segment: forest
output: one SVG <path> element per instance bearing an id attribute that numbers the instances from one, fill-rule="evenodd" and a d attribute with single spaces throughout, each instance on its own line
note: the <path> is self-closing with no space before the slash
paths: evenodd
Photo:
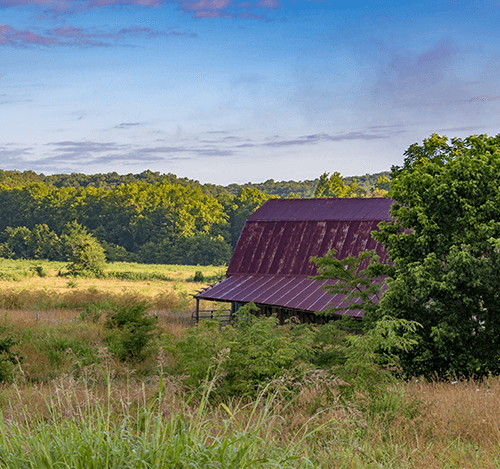
<path id="1" fill-rule="evenodd" d="M 43 259 L 61 261 L 68 260 L 67 240 L 71 230 L 79 230 L 94 238 L 104 250 L 108 261 L 120 261 L 165 264 L 208 265 L 223 265 L 228 263 L 246 218 L 270 197 L 366 197 L 386 195 L 389 184 L 388 172 L 345 179 L 338 173 L 325 173 L 315 180 L 277 182 L 270 180 L 260 184 L 252 184 L 221 186 L 207 184 L 174 175 L 148 171 L 135 175 L 120 175 L 113 173 L 92 175 L 76 174 L 62 174 L 47 176 L 30 171 L 21 172 L 0 170 L 0 257 L 15 259 Z"/>

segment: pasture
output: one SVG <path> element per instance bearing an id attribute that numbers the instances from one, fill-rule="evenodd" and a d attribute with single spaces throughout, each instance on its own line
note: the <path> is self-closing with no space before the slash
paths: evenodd
<path id="1" fill-rule="evenodd" d="M 269 320 L 256 320 L 252 327 L 239 332 L 207 322 L 201 327 L 193 327 L 189 317 L 193 306 L 190 295 L 206 284 L 192 281 L 197 270 L 210 279 L 220 275 L 220 268 L 126 264 L 109 264 L 105 279 L 60 277 L 63 263 L 0 260 L 0 371 L 3 381 L 0 388 L 0 467 L 13 468 L 268 468 L 496 468 L 500 466 L 500 382 L 495 376 L 480 382 L 468 381 L 428 382 L 418 378 L 382 382 L 383 372 L 377 368 L 375 392 L 367 381 L 345 383 L 316 364 L 311 354 L 332 350 L 336 345 L 320 343 L 316 330 L 287 327 L 278 330 Z M 141 356 L 120 358 L 119 353 L 131 330 L 112 328 L 107 320 L 111 313 L 148 302 L 147 316 L 159 315 Z M 242 376 L 249 372 L 259 385 L 247 392 L 239 392 Z M 263 373 L 267 354 L 271 363 L 289 357 L 282 367 Z M 252 354 L 261 352 L 260 359 L 248 360 Z M 311 353 L 301 358 L 301 347 Z"/>

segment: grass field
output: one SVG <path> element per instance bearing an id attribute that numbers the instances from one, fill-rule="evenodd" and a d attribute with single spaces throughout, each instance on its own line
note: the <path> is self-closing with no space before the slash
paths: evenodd
<path id="1" fill-rule="evenodd" d="M 367 406 L 362 390 L 345 401 L 333 380 L 317 370 L 292 383 L 282 379 L 268 380 L 256 396 L 223 395 L 218 392 L 224 373 L 217 371 L 223 357 L 212 363 L 209 377 L 198 387 L 189 386 L 187 377 L 178 371 L 182 357 L 177 346 L 192 331 L 190 294 L 207 284 L 192 282 L 195 272 L 201 270 L 206 277 L 219 275 L 220 268 L 110 264 L 108 272 L 139 273 L 134 281 L 132 273 L 124 280 L 112 276 L 102 279 L 60 277 L 58 273 L 65 264 L 18 261 L 0 261 L 0 273 L 11 280 L 0 280 L 0 358 L 0 375 L 10 365 L 12 374 L 0 386 L 0 467 L 11 468 L 235 468 L 282 468 L 491 469 L 500 467 L 500 380 L 495 376 L 482 381 L 429 382 L 419 379 L 392 383 Z M 89 304 L 104 311 L 112 305 L 130 305 L 147 299 L 160 320 L 147 353 L 142 360 L 120 360 L 108 351 L 116 337 L 106 326 L 104 317 L 84 316 Z M 171 280 L 144 279 L 145 274 L 168 275 Z M 203 343 L 210 348 L 217 340 L 217 329 Z M 7 349 L 15 351 L 21 359 L 9 362 Z M 43 266 L 43 277 L 29 267 Z"/>
<path id="2" fill-rule="evenodd" d="M 198 266 L 158 265 L 128 263 L 115 263 L 106 265 L 105 278 L 74 278 L 61 275 L 64 271 L 66 264 L 59 262 L 15 260 L 0 259 L 0 308 L 29 316 L 31 310 L 39 310 L 38 318 L 60 319 L 74 314 L 73 310 L 79 310 L 89 303 L 97 303 L 108 300 L 125 302 L 134 299 L 141 298 L 150 302 L 152 307 L 162 316 L 173 313 L 188 313 L 194 309 L 194 302 L 191 295 L 224 275 L 225 269 L 220 267 Z M 204 282 L 194 282 L 195 272 L 201 272 L 204 277 Z"/>

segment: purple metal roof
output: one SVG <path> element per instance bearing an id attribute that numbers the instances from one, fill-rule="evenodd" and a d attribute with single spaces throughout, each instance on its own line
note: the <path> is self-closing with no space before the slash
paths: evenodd
<path id="1" fill-rule="evenodd" d="M 307 279 L 317 273 L 316 265 L 309 260 L 313 256 L 323 257 L 332 249 L 336 249 L 338 259 L 357 255 L 362 251 L 374 249 L 383 261 L 387 258 L 386 252 L 370 235 L 376 229 L 379 222 L 393 220 L 388 213 L 393 200 L 385 199 L 273 199 L 268 201 L 247 219 L 226 272 L 230 277 L 212 288 L 195 296 L 201 299 L 258 303 L 310 311 L 322 311 L 328 307 L 340 305 L 344 295 L 330 295 L 319 287 L 328 282 L 319 282 Z M 360 315 L 360 311 L 354 310 L 352 315 Z"/>
<path id="2" fill-rule="evenodd" d="M 244 303 L 252 301 L 260 304 L 271 305 L 307 311 L 320 312 L 331 307 L 338 307 L 343 303 L 344 295 L 333 295 L 326 292 L 320 287 L 333 282 L 308 280 L 305 276 L 292 277 L 286 276 L 236 275 L 226 279 L 203 293 L 196 295 L 201 299 L 223 301 L 232 301 Z M 346 312 L 353 317 L 362 317 L 362 312 L 354 307 Z"/>
<path id="3" fill-rule="evenodd" d="M 386 259 L 386 254 L 382 247 L 371 236 L 371 232 L 377 229 L 378 220 L 366 221 L 266 221 L 246 222 L 232 256 L 226 275 L 244 274 L 309 276 L 316 274 L 316 266 L 309 260 L 313 256 L 324 256 L 332 249 L 337 250 L 337 258 L 343 258 L 350 256 L 355 256 L 365 250 L 375 249 L 382 259 Z"/>
<path id="4" fill-rule="evenodd" d="M 248 222 L 255 221 L 324 221 L 329 220 L 344 221 L 367 220 L 392 220 L 389 214 L 390 207 L 394 201 L 387 198 L 321 198 L 317 199 L 271 199 L 267 201 L 251 215 L 247 220 Z"/>

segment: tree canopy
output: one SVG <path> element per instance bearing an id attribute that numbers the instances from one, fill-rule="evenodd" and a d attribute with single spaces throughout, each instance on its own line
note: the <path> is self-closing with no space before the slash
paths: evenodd
<path id="1" fill-rule="evenodd" d="M 415 333 L 417 344 L 410 352 L 402 354 L 401 358 L 404 369 L 411 375 L 454 374 L 466 376 L 500 373 L 500 135 L 493 137 L 482 135 L 448 141 L 446 137 L 434 134 L 420 145 L 414 144 L 406 152 L 403 167 L 393 167 L 392 181 L 389 196 L 395 201 L 390 212 L 396 221 L 380 223 L 381 231 L 373 236 L 385 245 L 392 263 L 386 291 L 375 314 L 380 317 L 385 315 L 416 321 L 422 325 Z"/>
<path id="2" fill-rule="evenodd" d="M 321 175 L 315 190 L 314 197 L 321 198 L 331 197 L 338 198 L 357 197 L 362 191 L 361 187 L 357 184 L 356 179 L 353 179 L 351 183 L 347 184 L 339 172 L 335 172 L 330 176 L 328 172 L 326 172 Z"/>
<path id="3" fill-rule="evenodd" d="M 0 256 L 12 258 L 30 258 L 68 261 L 61 237 L 68 223 L 76 222 L 87 230 L 105 250 L 106 258 L 111 261 L 149 262 L 153 263 L 227 264 L 247 217 L 268 199 L 276 197 L 312 197 L 319 179 L 300 181 L 275 181 L 271 179 L 261 183 L 232 184 L 225 186 L 207 184 L 170 174 L 148 171 L 133 175 L 113 173 L 89 175 L 74 173 L 47 176 L 30 171 L 0 171 Z M 359 176 L 359 183 L 335 173 L 330 178 L 326 172 L 322 177 L 323 185 L 321 196 L 349 196 L 384 195 L 380 184 L 388 185 L 388 180 L 382 178 L 388 173 Z M 338 193 L 331 190 L 334 179 L 341 182 L 342 190 Z"/>

